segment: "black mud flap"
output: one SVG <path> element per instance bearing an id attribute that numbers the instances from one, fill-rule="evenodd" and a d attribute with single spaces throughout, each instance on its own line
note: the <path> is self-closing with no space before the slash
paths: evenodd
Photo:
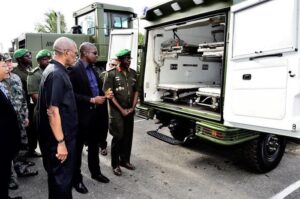
<path id="1" fill-rule="evenodd" d="M 173 145 L 179 145 L 185 143 L 182 141 L 180 141 L 166 135 L 159 133 L 160 132 L 153 130 L 155 131 L 148 131 L 147 134 L 156 138 L 163 141 Z"/>

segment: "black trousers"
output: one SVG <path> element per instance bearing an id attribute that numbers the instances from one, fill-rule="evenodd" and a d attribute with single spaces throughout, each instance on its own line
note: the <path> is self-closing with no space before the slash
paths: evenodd
<path id="1" fill-rule="evenodd" d="M 0 176 L 0 198 L 3 199 L 7 199 L 8 197 L 8 186 L 10 178 L 11 164 L 12 158 L 4 154 L 5 155 L 1 156 Z M 4 153 L 7 153 L 5 152 L 1 151 Z"/>
<path id="2" fill-rule="evenodd" d="M 92 176 L 95 176 L 101 173 L 99 154 L 99 148 L 100 142 L 102 138 L 103 134 L 107 133 L 107 127 L 108 125 L 103 118 L 98 115 L 98 117 L 95 113 L 95 116 L 90 118 L 92 118 L 88 125 L 82 126 L 79 127 L 79 130 L 77 140 L 77 144 L 76 149 L 77 147 L 76 161 L 74 177 L 73 182 L 77 183 L 82 181 L 81 167 L 82 157 L 82 152 L 84 144 L 86 143 L 88 147 L 88 167 L 90 172 Z"/>
<path id="3" fill-rule="evenodd" d="M 28 139 L 28 151 L 30 152 L 34 152 L 37 147 L 37 139 L 38 141 L 37 135 L 36 122 L 36 118 L 34 116 L 34 110 L 35 106 L 34 104 L 30 104 L 28 105 L 29 117 L 29 125 L 26 129 L 26 131 Z"/>
<path id="4" fill-rule="evenodd" d="M 109 127 L 110 133 L 111 133 L 113 137 L 111 145 L 111 164 L 112 168 L 116 168 L 118 166 L 122 163 L 130 162 L 131 151 L 132 147 L 133 132 L 134 120 L 134 113 L 131 114 L 125 117 L 123 117 L 120 112 L 120 114 L 115 114 L 113 115 L 115 116 L 110 118 Z"/>
<path id="5" fill-rule="evenodd" d="M 41 147 L 43 158 L 43 163 L 48 175 L 48 181 L 49 199 L 72 199 L 72 182 L 74 171 L 74 167 L 76 159 L 76 140 L 74 139 L 70 141 L 66 140 L 66 143 L 68 152 L 68 156 L 66 161 L 62 163 L 56 158 L 57 149 L 57 145 L 53 145 L 48 148 L 42 146 L 46 146 L 41 143 Z"/>

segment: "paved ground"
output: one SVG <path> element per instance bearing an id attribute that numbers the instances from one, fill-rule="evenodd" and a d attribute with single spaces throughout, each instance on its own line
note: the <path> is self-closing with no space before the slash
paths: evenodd
<path id="1" fill-rule="evenodd" d="M 86 155 L 83 159 L 83 166 L 84 182 L 89 189 L 89 193 L 85 195 L 79 194 L 73 190 L 73 195 L 75 199 L 87 198 L 126 199 L 195 199 L 203 198 L 242 199 L 248 199 L 269 198 L 275 195 L 293 183 L 300 180 L 300 145 L 293 142 L 289 142 L 286 152 L 279 166 L 274 170 L 266 174 L 256 174 L 246 169 L 246 165 L 242 164 L 240 150 L 233 148 L 224 148 L 201 141 L 195 143 L 188 147 L 170 145 L 147 135 L 146 131 L 156 129 L 154 122 L 136 118 L 134 140 L 132 156 L 132 161 L 137 167 L 137 171 L 131 171 L 123 169 L 123 177 L 113 176 L 110 165 L 110 155 L 105 157 L 101 156 L 101 163 L 102 173 L 112 180 L 109 184 L 105 184 L 99 183 L 91 179 L 87 168 Z M 47 180 L 46 175 L 41 164 L 41 160 L 37 159 L 36 161 L 39 172 L 39 176 L 19 179 L 20 187 L 18 190 L 10 192 L 12 196 L 21 195 L 26 199 L 43 199 L 47 198 Z M 300 189 L 298 189 L 285 198 L 292 199 L 300 198 Z"/>

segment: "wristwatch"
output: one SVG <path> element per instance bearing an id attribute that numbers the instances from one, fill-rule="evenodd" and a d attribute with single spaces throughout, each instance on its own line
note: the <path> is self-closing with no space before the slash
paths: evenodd
<path id="1" fill-rule="evenodd" d="M 63 139 L 59 140 L 58 139 L 58 144 L 61 144 L 65 142 L 65 140 Z"/>

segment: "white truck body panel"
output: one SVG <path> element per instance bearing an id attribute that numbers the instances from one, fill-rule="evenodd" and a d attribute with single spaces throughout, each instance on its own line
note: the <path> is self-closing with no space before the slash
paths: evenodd
<path id="1" fill-rule="evenodd" d="M 231 19 L 230 26 L 226 78 L 224 110 L 224 125 L 229 126 L 283 135 L 300 138 L 300 53 L 298 52 L 299 42 L 299 0 L 271 0 L 267 1 L 255 0 L 249 0 L 233 6 L 231 10 Z"/>
<path id="2" fill-rule="evenodd" d="M 131 50 L 131 58 L 132 56 L 131 64 L 130 68 L 137 70 L 137 60 L 138 40 L 138 31 L 135 29 L 125 29 L 121 30 L 112 30 L 110 36 L 110 44 L 108 54 L 108 60 L 106 68 L 108 71 L 109 67 L 109 63 L 111 59 L 116 58 L 115 54 L 119 51 L 123 49 L 127 49 Z"/>

